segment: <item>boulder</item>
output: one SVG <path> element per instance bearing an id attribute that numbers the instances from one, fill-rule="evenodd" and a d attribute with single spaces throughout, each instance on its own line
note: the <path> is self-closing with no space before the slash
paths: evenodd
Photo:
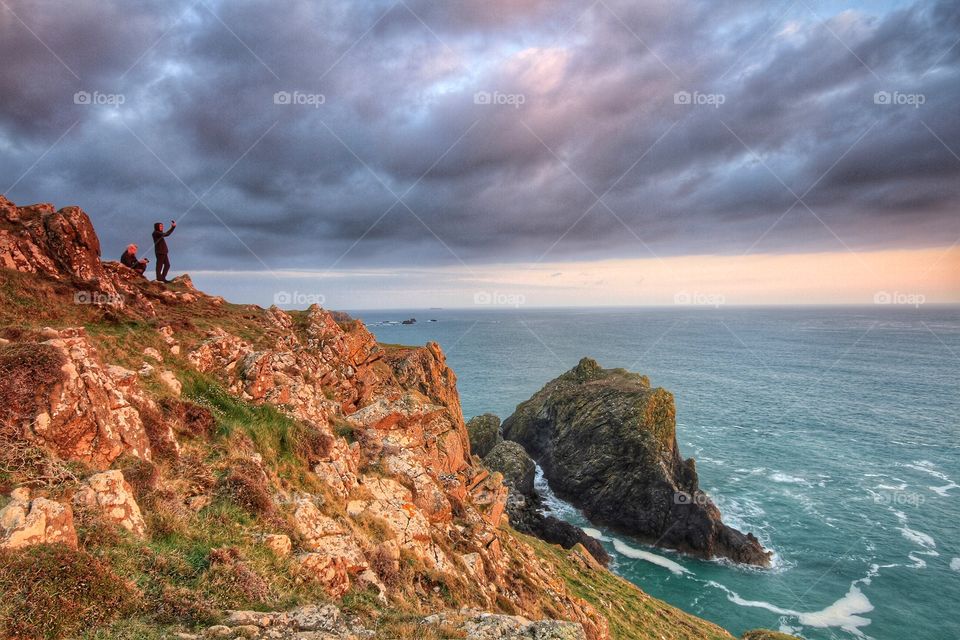
<path id="1" fill-rule="evenodd" d="M 740 562 L 768 567 L 771 556 L 751 533 L 745 534 L 724 524 L 716 506 L 700 488 L 694 460 L 681 458 L 676 438 L 674 396 L 662 388 L 651 388 L 648 377 L 620 369 L 603 370 L 597 362 L 585 357 L 575 368 L 552 381 L 523 404 L 503 424 L 504 438 L 521 443 L 540 464 L 550 485 L 557 494 L 582 509 L 588 518 L 615 527 L 639 538 L 705 558 L 723 557 Z"/>
<path id="2" fill-rule="evenodd" d="M 288 535 L 281 534 L 266 534 L 263 539 L 264 546 L 271 550 L 277 557 L 283 558 L 289 556 L 292 550 L 292 542 Z"/>
<path id="3" fill-rule="evenodd" d="M 499 443 L 503 441 L 500 431 L 501 421 L 496 415 L 488 413 L 471 418 L 466 425 L 469 436 L 471 453 L 483 458 Z"/>
<path id="4" fill-rule="evenodd" d="M 454 627 L 462 631 L 470 640 L 588 640 L 582 623 L 548 619 L 536 621 L 532 621 L 524 617 L 482 612 L 468 612 L 467 614 L 447 613 L 435 614 L 424 619 L 423 624 L 427 626 L 437 626 Z"/>
<path id="5" fill-rule="evenodd" d="M 11 493 L 11 502 L 0 511 L 0 548 L 15 549 L 38 544 L 63 544 L 76 549 L 78 541 L 74 526 L 72 509 L 66 505 L 41 497 L 30 500 L 28 490 L 20 489 Z"/>
<path id="6" fill-rule="evenodd" d="M 96 474 L 86 479 L 74 497 L 74 504 L 98 511 L 105 520 L 122 527 L 139 537 L 145 536 L 146 526 L 132 489 L 119 469 Z"/>

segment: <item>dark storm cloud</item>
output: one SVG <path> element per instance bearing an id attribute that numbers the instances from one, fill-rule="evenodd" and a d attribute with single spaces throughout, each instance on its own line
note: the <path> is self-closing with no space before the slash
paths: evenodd
<path id="1" fill-rule="evenodd" d="M 79 1 L 71 3 L 8 1 L 0 10 L 0 170 L 13 200 L 80 204 L 92 214 L 109 252 L 145 237 L 153 219 L 183 218 L 178 241 L 184 268 L 323 268 L 363 264 L 385 266 L 712 253 L 830 250 L 853 248 L 938 245 L 960 236 L 960 161 L 953 153 L 960 151 L 960 10 L 955 2 L 833 3 L 704 2 L 488 0 L 320 3 Z M 74 103 L 77 91 L 123 97 L 121 106 Z M 875 103 L 877 91 L 897 101 L 922 99 L 922 105 Z M 723 104 L 676 104 L 678 91 L 699 99 Z M 275 104 L 278 91 L 300 100 L 303 104 Z M 500 104 L 477 104 L 477 92 Z"/>

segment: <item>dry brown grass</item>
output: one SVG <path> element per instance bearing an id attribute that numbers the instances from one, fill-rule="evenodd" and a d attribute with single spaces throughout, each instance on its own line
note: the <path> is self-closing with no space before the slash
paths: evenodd
<path id="1" fill-rule="evenodd" d="M 274 514 L 275 506 L 269 488 L 269 480 L 259 465 L 250 459 L 235 459 L 230 461 L 227 473 L 219 484 L 220 491 L 227 496 L 239 506 L 253 515 L 260 516 L 268 516 Z"/>
<path id="2" fill-rule="evenodd" d="M 214 601 L 223 608 L 247 607 L 269 601 L 271 597 L 270 584 L 245 562 L 240 551 L 234 547 L 212 549 L 209 555 L 209 567 L 202 577 L 206 592 L 213 594 Z"/>

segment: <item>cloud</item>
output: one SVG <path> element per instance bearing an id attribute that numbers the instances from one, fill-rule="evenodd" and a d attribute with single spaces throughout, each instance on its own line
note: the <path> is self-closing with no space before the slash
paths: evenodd
<path id="1" fill-rule="evenodd" d="M 154 219 L 182 218 L 173 244 L 182 268 L 379 268 L 711 254 L 782 253 L 939 246 L 960 236 L 960 117 L 960 47 L 955 45 L 960 9 L 952 1 L 922 2 L 881 11 L 866 2 L 818 10 L 746 0 L 728 3 L 611 1 L 590 6 L 572 2 L 410 2 L 287 3 L 281 11 L 268 2 L 31 2 L 16 0 L 0 11 L 0 175 L 9 176 L 12 200 L 80 204 L 94 216 L 108 252 L 145 237 Z M 74 103 L 77 90 L 123 96 L 123 105 Z M 277 105 L 278 91 L 300 98 Z"/>

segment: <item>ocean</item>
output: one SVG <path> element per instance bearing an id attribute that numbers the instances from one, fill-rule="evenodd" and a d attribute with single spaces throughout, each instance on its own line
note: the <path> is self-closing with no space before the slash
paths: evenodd
<path id="1" fill-rule="evenodd" d="M 548 500 L 557 515 L 584 527 L 603 542 L 613 559 L 612 569 L 652 595 L 738 634 L 762 626 L 812 639 L 952 640 L 960 637 L 960 308 L 879 306 L 870 307 L 786 308 L 515 309 L 356 311 L 381 342 L 407 344 L 440 343 L 457 375 L 465 418 L 489 411 L 503 418 L 547 382 L 589 355 L 606 368 L 622 367 L 643 373 L 676 396 L 677 436 L 683 456 L 696 458 L 702 488 L 716 501 L 727 523 L 754 534 L 775 553 L 774 568 L 764 570 L 700 560 L 647 545 L 589 523 L 577 510 L 550 494 Z M 416 325 L 395 323 L 413 316 Z M 541 476 L 537 485 L 550 493 Z"/>

